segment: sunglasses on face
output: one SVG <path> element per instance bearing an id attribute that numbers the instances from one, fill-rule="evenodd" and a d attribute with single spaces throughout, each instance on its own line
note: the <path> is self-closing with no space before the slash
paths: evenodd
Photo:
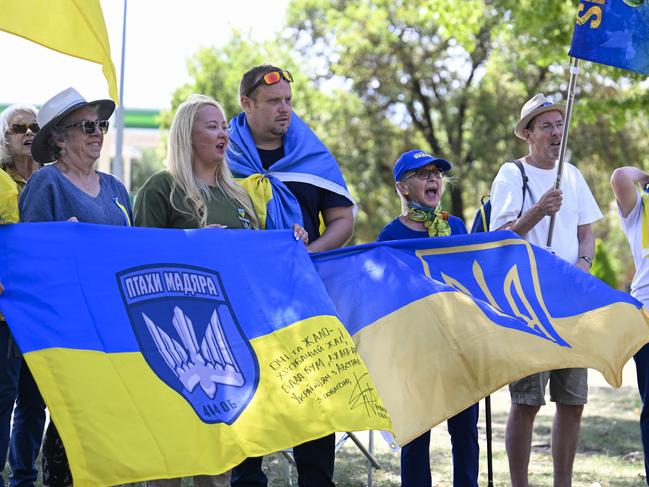
<path id="1" fill-rule="evenodd" d="M 107 133 L 109 126 L 109 120 L 99 120 L 95 121 L 87 120 L 82 120 L 65 127 L 66 128 L 80 127 L 85 135 L 93 135 L 98 127 L 101 133 L 105 135 Z"/>
<path id="2" fill-rule="evenodd" d="M 426 169 L 420 168 L 413 172 L 409 175 L 404 178 L 404 180 L 411 178 L 411 177 L 416 176 L 418 179 L 427 181 L 431 179 L 442 179 L 442 173 L 437 169 Z"/>
<path id="3" fill-rule="evenodd" d="M 23 123 L 13 123 L 9 129 L 9 133 L 14 134 L 25 134 L 29 128 L 33 134 L 37 133 L 40 129 L 39 125 L 36 123 L 27 124 Z"/>
<path id="4" fill-rule="evenodd" d="M 268 85 L 273 85 L 279 82 L 282 78 L 291 84 L 293 82 L 293 78 L 290 72 L 283 70 L 270 71 L 272 72 L 267 73 L 258 80 L 245 94 L 246 97 L 249 97 L 257 88 L 263 84 Z"/>

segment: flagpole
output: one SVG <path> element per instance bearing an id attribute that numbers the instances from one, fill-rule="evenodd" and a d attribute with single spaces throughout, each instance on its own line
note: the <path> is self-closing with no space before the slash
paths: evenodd
<path id="1" fill-rule="evenodd" d="M 486 441 L 487 447 L 487 473 L 488 487 L 494 487 L 493 476 L 493 465 L 492 442 L 492 430 L 491 407 L 490 395 L 486 395 L 485 400 Z"/>
<path id="2" fill-rule="evenodd" d="M 126 31 L 127 0 L 124 0 L 123 15 L 122 43 L 121 56 L 120 78 L 119 95 L 120 102 L 116 112 L 116 138 L 115 155 L 112 167 L 112 174 L 117 177 L 126 184 L 130 186 L 129 181 L 130 178 L 124 178 L 123 171 L 123 143 L 124 121 L 124 81 L 125 59 Z"/>
<path id="3" fill-rule="evenodd" d="M 571 56 L 570 74 L 570 78 L 567 95 L 567 102 L 563 128 L 563 133 L 560 148 L 557 171 L 557 176 L 554 189 L 559 189 L 561 184 L 562 175 L 567 144 L 572 110 L 575 94 L 577 76 L 579 72 L 579 59 Z M 551 215 L 546 247 L 551 249 L 554 226 L 556 218 L 556 213 Z"/>

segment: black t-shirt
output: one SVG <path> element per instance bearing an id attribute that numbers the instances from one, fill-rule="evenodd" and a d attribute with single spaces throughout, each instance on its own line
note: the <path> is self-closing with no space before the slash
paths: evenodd
<path id="1" fill-rule="evenodd" d="M 320 237 L 319 226 L 319 213 L 330 208 L 352 206 L 352 202 L 343 196 L 325 189 L 318 187 L 308 183 L 296 182 L 284 182 L 286 186 L 296 198 L 300 206 L 304 223 L 304 227 L 308 234 L 310 243 Z M 283 146 L 272 150 L 257 149 L 264 169 L 268 170 L 271 165 L 284 157 L 285 154 Z"/>

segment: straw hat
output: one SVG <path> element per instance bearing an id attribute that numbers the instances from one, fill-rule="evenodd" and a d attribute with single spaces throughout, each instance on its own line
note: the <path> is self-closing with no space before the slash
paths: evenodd
<path id="1" fill-rule="evenodd" d="M 515 135 L 521 139 L 525 140 L 523 133 L 523 131 L 529 124 L 533 118 L 543 113 L 551 111 L 560 111 L 565 118 L 565 108 L 563 105 L 555 104 L 542 93 L 538 93 L 525 103 L 521 111 L 520 119 L 514 128 Z"/>

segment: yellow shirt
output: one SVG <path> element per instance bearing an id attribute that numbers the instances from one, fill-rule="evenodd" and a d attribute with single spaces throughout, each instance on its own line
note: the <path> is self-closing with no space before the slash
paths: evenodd
<path id="1" fill-rule="evenodd" d="M 14 180 L 11 175 L 0 169 L 0 224 L 18 222 L 18 197 L 21 187 L 19 187 L 20 182 Z M 16 174 L 24 184 L 24 180 L 16 173 Z"/>

